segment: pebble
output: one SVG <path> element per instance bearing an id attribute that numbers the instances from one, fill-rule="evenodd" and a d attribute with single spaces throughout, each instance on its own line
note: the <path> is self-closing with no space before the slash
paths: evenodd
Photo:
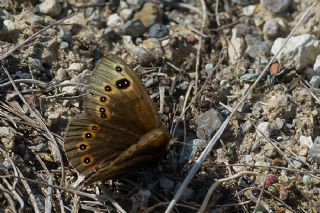
<path id="1" fill-rule="evenodd" d="M 277 117 L 274 122 L 274 125 L 276 129 L 281 130 L 283 128 L 284 124 L 284 122 L 281 118 Z"/>
<path id="2" fill-rule="evenodd" d="M 145 33 L 147 29 L 146 28 L 140 20 L 136 19 L 137 20 L 131 20 L 126 22 L 122 27 L 123 32 L 125 35 L 129 35 L 135 38 L 141 36 Z"/>
<path id="3" fill-rule="evenodd" d="M 310 34 L 305 34 L 290 38 L 280 54 L 279 54 L 277 58 L 278 62 L 288 69 L 295 69 L 300 70 L 308 67 L 313 65 L 317 57 L 320 53 L 320 41 L 316 39 L 316 37 Z M 284 38 L 277 38 L 274 43 L 271 49 L 272 54 L 276 54 L 281 47 L 285 40 Z"/>
<path id="4" fill-rule="evenodd" d="M 162 57 L 164 53 L 159 40 L 155 38 L 149 38 L 144 40 L 140 46 L 146 49 L 150 52 L 153 57 L 158 58 Z"/>
<path id="5" fill-rule="evenodd" d="M 42 63 L 39 59 L 35 58 L 28 57 L 28 61 L 31 65 L 31 67 L 44 72 L 45 70 L 45 69 L 42 64 Z"/>
<path id="6" fill-rule="evenodd" d="M 279 23 L 278 22 L 276 19 L 270 19 L 266 21 L 263 27 L 263 31 L 269 39 L 270 38 L 274 38 L 278 36 L 279 36 L 280 32 L 281 32 Z"/>
<path id="7" fill-rule="evenodd" d="M 305 145 L 310 148 L 313 144 L 312 138 L 311 136 L 307 137 L 308 136 L 301 135 L 299 139 L 300 144 Z"/>
<path id="8" fill-rule="evenodd" d="M 249 5 L 245 7 L 243 7 L 243 14 L 246 16 L 252 16 L 253 15 L 256 8 L 256 5 Z"/>
<path id="9" fill-rule="evenodd" d="M 189 86 L 189 82 L 187 81 L 183 81 L 183 82 L 177 85 L 176 88 L 182 90 L 183 91 L 187 90 L 188 86 Z"/>
<path id="10" fill-rule="evenodd" d="M 223 121 L 223 119 L 219 112 L 218 111 L 214 109 L 211 109 L 199 115 L 196 119 L 197 129 L 196 133 L 198 138 L 200 139 L 209 140 L 212 136 L 215 131 L 220 127 Z"/>
<path id="11" fill-rule="evenodd" d="M 264 156 L 269 157 L 267 158 L 272 158 L 276 157 L 277 153 L 277 152 L 275 148 L 271 143 L 267 143 L 263 148 L 264 152 Z"/>
<path id="12" fill-rule="evenodd" d="M 139 19 L 144 25 L 144 26 L 148 28 L 149 27 L 155 23 L 158 22 L 160 22 L 162 17 L 162 11 L 159 4 L 151 2 L 146 2 L 143 6 L 143 7 L 140 11 L 136 13 L 135 18 Z"/>
<path id="13" fill-rule="evenodd" d="M 303 156 L 298 156 L 299 160 L 293 160 L 292 162 L 298 170 L 299 169 L 302 167 L 304 161 L 305 162 L 306 162 L 307 158 Z"/>
<path id="14" fill-rule="evenodd" d="M 133 15 L 133 10 L 130 8 L 126 8 L 122 9 L 119 13 L 119 14 L 122 19 L 126 21 L 127 20 Z"/>
<path id="15" fill-rule="evenodd" d="M 213 72 L 214 68 L 214 65 L 211 63 L 207 63 L 209 64 L 205 64 L 205 72 L 209 75 Z"/>
<path id="16" fill-rule="evenodd" d="M 85 68 L 85 64 L 83 63 L 73 63 L 69 65 L 68 71 L 75 71 L 80 72 L 84 70 Z"/>
<path id="17" fill-rule="evenodd" d="M 254 165 L 254 163 L 255 163 L 253 158 L 252 155 L 245 155 L 244 158 L 245 164 L 250 165 Z"/>
<path id="18" fill-rule="evenodd" d="M 271 0 L 273 1 L 267 0 L 261 0 L 260 2 L 262 6 L 266 7 L 268 9 L 274 13 L 279 13 L 286 12 L 291 4 L 292 4 L 292 0 Z"/>
<path id="19" fill-rule="evenodd" d="M 60 14 L 62 8 L 59 2 L 59 0 L 46 0 L 40 4 L 39 5 L 39 9 L 41 13 L 51 16 L 56 16 Z"/>
<path id="20" fill-rule="evenodd" d="M 68 74 L 65 69 L 61 68 L 59 68 L 56 73 L 55 79 L 59 81 L 60 82 L 66 80 L 68 78 Z"/>
<path id="21" fill-rule="evenodd" d="M 319 72 L 320 74 L 320 56 L 319 54 L 316 58 L 316 61 L 314 62 L 313 69 L 315 72 Z"/>
<path id="22" fill-rule="evenodd" d="M 69 47 L 69 43 L 67 42 L 61 42 L 60 44 L 60 48 L 64 50 L 68 49 Z"/>
<path id="23" fill-rule="evenodd" d="M 263 113 L 263 108 L 261 107 L 259 103 L 254 103 L 252 107 L 252 115 L 256 118 L 260 118 L 261 116 L 262 111 Z"/>
<path id="24" fill-rule="evenodd" d="M 7 148 L 5 149 L 11 150 L 14 146 L 15 136 L 11 129 L 7 127 L 0 127 L 0 140 L 2 144 Z"/>
<path id="25" fill-rule="evenodd" d="M 154 24 L 150 26 L 148 31 L 149 37 L 154 38 L 161 38 L 166 36 L 169 35 L 169 30 L 166 25 L 161 24 L 157 23 Z"/>
<path id="26" fill-rule="evenodd" d="M 310 81 L 309 83 L 312 88 L 320 88 L 320 76 L 313 76 Z"/>
<path id="27" fill-rule="evenodd" d="M 107 20 L 107 26 L 111 27 L 112 28 L 117 28 L 121 27 L 124 23 L 122 19 L 119 15 L 115 13 L 115 14 L 110 15 Z"/>
<path id="28" fill-rule="evenodd" d="M 253 58 L 257 60 L 261 60 L 261 58 L 265 58 L 269 56 L 270 55 L 271 45 L 267 42 L 262 41 L 258 40 L 259 41 L 255 41 L 252 45 L 249 45 L 245 51 L 246 54 Z"/>
<path id="29" fill-rule="evenodd" d="M 253 82 L 257 79 L 260 74 L 258 73 L 247 73 L 245 74 L 241 76 L 240 75 L 240 79 L 246 82 Z"/>
<path id="30" fill-rule="evenodd" d="M 232 36 L 230 41 L 231 43 L 228 47 L 228 51 L 230 63 L 234 64 L 236 63 L 238 59 L 240 59 L 244 51 L 245 47 L 245 43 L 243 38 L 241 37 L 237 37 L 237 28 L 233 28 L 232 31 Z"/>
<path id="31" fill-rule="evenodd" d="M 316 144 L 316 143 L 312 145 L 309 150 L 308 153 L 309 156 L 318 163 L 320 163 L 320 144 Z"/>
<path id="32" fill-rule="evenodd" d="M 245 133 L 249 133 L 253 126 L 251 122 L 250 121 L 246 121 L 242 126 L 242 132 Z"/>
<path id="33" fill-rule="evenodd" d="M 59 31 L 59 37 L 64 41 L 70 43 L 72 42 L 72 33 L 70 31 L 66 30 L 63 28 L 62 27 Z"/>
<path id="34" fill-rule="evenodd" d="M 175 183 L 174 181 L 169 179 L 165 177 L 160 177 L 160 178 L 159 182 L 160 186 L 161 187 L 168 190 L 172 190 L 174 187 Z"/>
<path id="35" fill-rule="evenodd" d="M 262 136 L 265 135 L 267 137 L 269 137 L 270 136 L 272 131 L 273 131 L 273 129 L 270 123 L 268 122 L 261 122 L 257 127 L 257 132 L 258 136 L 263 137 L 265 136 Z M 262 133 L 264 134 L 262 135 L 261 132 Z"/>

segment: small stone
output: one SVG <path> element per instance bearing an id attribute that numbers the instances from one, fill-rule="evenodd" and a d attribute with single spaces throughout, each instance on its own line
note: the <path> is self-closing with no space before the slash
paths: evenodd
<path id="1" fill-rule="evenodd" d="M 10 128 L 6 127 L 0 127 L 0 140 L 3 145 L 9 150 L 13 150 L 12 149 L 14 146 L 15 137 L 14 134 Z"/>
<path id="2" fill-rule="evenodd" d="M 48 122 L 50 126 L 52 126 L 58 124 L 60 122 L 61 114 L 56 112 L 48 112 Z"/>
<path id="3" fill-rule="evenodd" d="M 242 132 L 245 133 L 249 133 L 253 126 L 251 122 L 250 121 L 246 121 L 242 126 Z"/>
<path id="4" fill-rule="evenodd" d="M 281 118 L 277 117 L 275 120 L 274 125 L 276 129 L 281 130 L 283 128 L 284 124 L 284 122 Z"/>
<path id="5" fill-rule="evenodd" d="M 269 56 L 270 56 L 270 52 L 271 48 L 270 44 L 266 42 L 258 40 L 259 41 L 253 41 L 255 42 L 251 45 L 249 45 L 245 51 L 245 53 L 249 55 L 251 57 L 257 60 L 260 60 L 261 58 L 265 58 Z"/>
<path id="6" fill-rule="evenodd" d="M 65 49 L 69 48 L 69 43 L 67 42 L 61 42 L 60 44 L 60 48 L 64 50 L 67 50 Z"/>
<path id="7" fill-rule="evenodd" d="M 166 36 L 169 35 L 169 30 L 166 25 L 161 24 L 157 23 L 156 23 L 151 26 L 150 26 L 148 31 L 149 37 L 154 38 L 161 38 Z"/>
<path id="8" fill-rule="evenodd" d="M 316 58 L 316 61 L 314 62 L 313 69 L 315 72 L 319 72 L 320 74 L 320 56 L 319 54 Z"/>
<path id="9" fill-rule="evenodd" d="M 305 163 L 307 159 L 307 158 L 303 156 L 298 156 L 299 159 L 296 160 L 295 158 L 292 162 L 298 170 L 299 169 L 302 167 L 304 161 Z"/>
<path id="10" fill-rule="evenodd" d="M 80 72 L 84 70 L 85 68 L 85 64 L 81 63 L 74 63 L 70 64 L 70 65 L 68 69 L 68 71 L 75 71 Z"/>
<path id="11" fill-rule="evenodd" d="M 160 4 L 158 4 L 151 2 L 146 2 L 143 6 L 143 7 L 137 14 L 136 12 L 135 18 L 139 19 L 143 23 L 145 27 L 149 27 L 155 23 L 158 22 L 160 22 L 162 17 L 162 11 L 160 7 Z"/>
<path id="12" fill-rule="evenodd" d="M 275 148 L 271 143 L 267 143 L 263 148 L 264 152 L 265 151 L 264 155 L 269 158 L 274 158 L 277 154 L 277 152 Z"/>
<path id="13" fill-rule="evenodd" d="M 68 78 L 68 74 L 65 69 L 61 68 L 60 67 L 57 71 L 55 78 L 57 80 L 60 82 L 66 80 Z"/>
<path id="14" fill-rule="evenodd" d="M 256 8 L 256 5 L 249 5 L 245 7 L 243 7 L 243 14 L 246 16 L 252 16 L 253 15 Z"/>
<path id="15" fill-rule="evenodd" d="M 301 145 L 297 147 L 297 154 L 301 156 L 307 156 L 309 148 L 307 145 L 301 144 Z"/>
<path id="16" fill-rule="evenodd" d="M 253 103 L 252 111 L 252 115 L 256 118 L 260 118 L 261 116 L 262 111 L 263 113 L 263 108 L 261 107 L 259 103 L 255 103 L 254 105 Z"/>
<path id="17" fill-rule="evenodd" d="M 133 10 L 130 8 L 125 8 L 121 10 L 119 14 L 120 14 L 120 17 L 124 20 L 128 20 L 133 14 Z"/>
<path id="18" fill-rule="evenodd" d="M 163 52 L 163 48 L 162 50 L 161 44 L 158 39 L 154 38 L 149 38 L 142 41 L 144 42 L 140 45 L 140 46 L 148 50 L 154 58 L 158 58 L 162 57 L 164 53 Z"/>
<path id="19" fill-rule="evenodd" d="M 160 181 L 160 187 L 164 188 L 165 189 L 170 190 L 174 189 L 175 182 L 174 181 L 164 177 L 160 177 L 159 183 Z"/>
<path id="20" fill-rule="evenodd" d="M 198 138 L 200 139 L 209 140 L 212 136 L 215 131 L 218 130 L 221 125 L 222 125 L 223 119 L 219 112 L 214 109 L 211 109 L 199 115 L 195 121 L 198 127 L 196 133 Z"/>
<path id="21" fill-rule="evenodd" d="M 59 0 L 46 0 L 40 4 L 39 7 L 40 12 L 47 15 L 52 16 L 56 16 L 60 14 L 61 10 L 61 6 L 59 2 Z"/>
<path id="22" fill-rule="evenodd" d="M 115 13 L 115 14 L 110 15 L 108 18 L 107 22 L 107 26 L 108 26 L 112 28 L 118 28 L 122 26 L 124 24 L 122 19 L 119 15 Z"/>
<path id="23" fill-rule="evenodd" d="M 318 163 L 320 163 L 320 144 L 315 144 L 317 143 L 313 144 L 310 148 L 308 152 L 308 155 Z"/>
<path id="24" fill-rule="evenodd" d="M 311 147 L 313 144 L 312 138 L 311 136 L 307 137 L 303 135 L 301 135 L 299 139 L 300 144 L 306 145 L 307 147 L 311 148 Z"/>
<path id="25" fill-rule="evenodd" d="M 320 88 L 320 76 L 313 76 L 310 81 L 311 82 L 309 82 L 311 87 L 314 88 Z"/>
<path id="26" fill-rule="evenodd" d="M 246 82 L 253 82 L 257 79 L 260 74 L 258 73 L 247 73 L 245 74 L 241 76 L 240 75 L 240 79 Z"/>
<path id="27" fill-rule="evenodd" d="M 292 0 L 271 0 L 273 1 L 267 0 L 262 0 L 260 1 L 261 5 L 262 5 L 274 13 L 279 13 L 286 12 L 291 4 L 292 4 Z"/>
<path id="28" fill-rule="evenodd" d="M 317 57 L 320 53 L 320 41 L 316 39 L 316 37 L 310 34 L 305 34 L 297 36 L 290 38 L 287 43 L 282 50 L 282 51 L 277 58 L 278 62 L 288 69 L 293 69 L 300 70 L 308 67 L 313 65 Z M 281 38 L 277 38 L 274 43 L 271 49 L 272 54 L 276 54 L 286 39 Z"/>
<path id="29" fill-rule="evenodd" d="M 237 37 L 238 33 L 237 32 L 237 28 L 233 28 L 232 31 L 232 36 L 231 41 L 230 39 L 231 44 L 229 44 L 228 49 L 229 59 L 232 64 L 234 64 L 241 58 L 244 51 L 245 45 L 244 39 L 241 37 Z"/>
<path id="30" fill-rule="evenodd" d="M 131 21 L 127 21 L 122 27 L 123 32 L 125 35 L 129 35 L 135 38 L 136 37 L 142 36 L 146 30 L 146 28 L 140 20 L 129 20 Z"/>
<path id="31" fill-rule="evenodd" d="M 258 136 L 263 137 L 265 137 L 262 135 L 266 135 L 264 136 L 268 137 L 270 136 L 272 131 L 273 131 L 273 129 L 270 123 L 268 122 L 261 122 L 257 127 L 257 132 Z"/>
<path id="32" fill-rule="evenodd" d="M 184 91 L 187 90 L 188 86 L 189 86 L 189 82 L 187 81 L 183 81 L 183 82 L 177 85 L 176 88 Z"/>
<path id="33" fill-rule="evenodd" d="M 64 41 L 70 43 L 72 42 L 72 33 L 69 31 L 62 28 L 59 30 L 59 37 Z"/>
<path id="34" fill-rule="evenodd" d="M 254 161 L 252 155 L 245 155 L 244 158 L 245 164 L 250 165 L 254 165 Z"/>
<path id="35" fill-rule="evenodd" d="M 263 31 L 268 37 L 269 38 L 274 38 L 278 36 L 280 32 L 281 32 L 279 23 L 278 22 L 276 19 L 270 19 L 266 21 L 263 27 Z"/>
<path id="36" fill-rule="evenodd" d="M 44 72 L 45 70 L 45 69 L 42 64 L 42 63 L 39 59 L 35 58 L 28 57 L 28 61 L 31 65 L 33 69 L 34 68 L 36 69 Z"/>
<path id="37" fill-rule="evenodd" d="M 270 163 L 266 162 L 262 160 L 258 160 L 255 162 L 255 166 L 270 166 Z"/>
<path id="38" fill-rule="evenodd" d="M 205 71 L 208 75 L 212 73 L 214 69 L 214 65 L 210 63 L 209 63 L 205 65 Z"/>

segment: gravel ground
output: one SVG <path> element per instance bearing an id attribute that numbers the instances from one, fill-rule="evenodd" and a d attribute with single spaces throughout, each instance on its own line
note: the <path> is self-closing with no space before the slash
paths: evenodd
<path id="1" fill-rule="evenodd" d="M 1 0 L 0 5 L 0 128 L 0 208 L 5 212 L 122 212 L 164 212 L 189 171 L 218 130 L 234 109 L 229 124 L 179 199 L 171 212 L 320 212 L 320 107 L 320 3 L 314 3 L 308 12 L 310 0 L 228 0 L 220 1 L 210 0 L 152 1 L 134 0 L 118 1 L 92 0 L 88 1 L 64 0 Z M 167 154 L 160 160 L 108 181 L 75 189 L 73 184 L 78 179 L 75 170 L 70 166 L 63 150 L 63 139 L 69 118 L 84 112 L 82 99 L 86 92 L 86 84 L 99 59 L 109 53 L 116 54 L 125 60 L 141 79 L 158 111 L 164 125 L 170 130 L 172 138 Z M 298 27 L 284 46 L 285 39 L 298 24 Z M 278 54 L 269 68 L 268 63 Z M 303 23 L 298 21 L 306 14 Z"/>

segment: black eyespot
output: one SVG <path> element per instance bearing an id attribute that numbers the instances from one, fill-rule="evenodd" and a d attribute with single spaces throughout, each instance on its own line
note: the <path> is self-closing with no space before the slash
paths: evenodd
<path id="1" fill-rule="evenodd" d="M 99 110 L 101 110 L 99 111 L 104 113 L 105 112 L 105 108 L 101 107 Z"/>
<path id="2" fill-rule="evenodd" d="M 92 130 L 97 130 L 99 128 L 97 126 L 93 125 L 92 128 Z"/>
<path id="3" fill-rule="evenodd" d="M 109 91 L 108 92 L 112 90 L 110 86 L 108 85 L 106 86 L 105 87 L 105 91 Z"/>
<path id="4" fill-rule="evenodd" d="M 100 99 L 101 102 L 106 102 L 107 99 L 105 98 L 107 97 L 101 96 Z"/>
<path id="5" fill-rule="evenodd" d="M 116 82 L 116 87 L 119 89 L 125 89 L 129 87 L 130 85 L 130 81 L 124 78 L 125 79 L 121 79 L 117 81 Z"/>
<path id="6" fill-rule="evenodd" d="M 107 118 L 107 115 L 105 113 L 101 113 L 101 118 Z"/>
<path id="7" fill-rule="evenodd" d="M 123 69 L 119 66 L 116 66 L 115 68 L 117 72 L 121 72 L 122 70 Z"/>
<path id="8" fill-rule="evenodd" d="M 92 136 L 92 134 L 90 133 L 86 133 L 85 136 L 85 138 L 91 138 Z"/>
<path id="9" fill-rule="evenodd" d="M 89 164 L 91 161 L 90 157 L 85 157 L 83 161 L 85 164 Z"/>
<path id="10" fill-rule="evenodd" d="M 79 147 L 79 149 L 83 151 L 86 150 L 87 146 L 86 144 L 81 144 Z"/>

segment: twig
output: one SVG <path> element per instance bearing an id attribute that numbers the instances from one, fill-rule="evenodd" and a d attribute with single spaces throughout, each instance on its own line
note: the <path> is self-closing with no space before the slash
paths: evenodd
<path id="1" fill-rule="evenodd" d="M 38 115 L 37 111 L 32 108 L 21 94 L 19 91 L 19 90 L 13 81 L 10 75 L 6 69 L 2 64 L 2 68 L 8 77 L 15 91 L 24 104 L 27 106 L 31 113 L 37 120 L 40 124 L 42 129 L 43 129 L 47 132 L 48 136 L 50 139 L 54 144 L 56 148 L 56 152 L 58 153 L 58 157 L 61 165 L 61 183 L 59 184 L 63 185 L 64 184 L 64 180 L 65 174 L 64 168 L 62 155 L 59 148 L 58 144 L 56 140 L 41 118 Z"/>
<path id="2" fill-rule="evenodd" d="M 292 36 L 298 27 L 316 4 L 318 2 L 314 2 L 306 11 L 304 14 L 290 33 L 283 44 L 282 45 L 278 52 L 274 55 L 268 64 L 265 68 L 261 73 L 254 83 L 249 89 L 242 99 L 240 100 L 234 109 L 234 110 L 227 118 L 213 137 L 205 149 L 197 160 L 192 167 L 177 191 L 174 197 L 167 208 L 165 212 L 167 213 L 171 212 L 173 208 L 176 203 L 180 198 L 185 189 L 204 161 L 209 153 L 228 125 L 229 122 L 238 109 L 247 98 L 248 98 L 249 94 L 251 94 L 253 90 L 268 70 L 269 66 L 274 62 L 277 57 L 282 51 L 284 47 Z"/>

